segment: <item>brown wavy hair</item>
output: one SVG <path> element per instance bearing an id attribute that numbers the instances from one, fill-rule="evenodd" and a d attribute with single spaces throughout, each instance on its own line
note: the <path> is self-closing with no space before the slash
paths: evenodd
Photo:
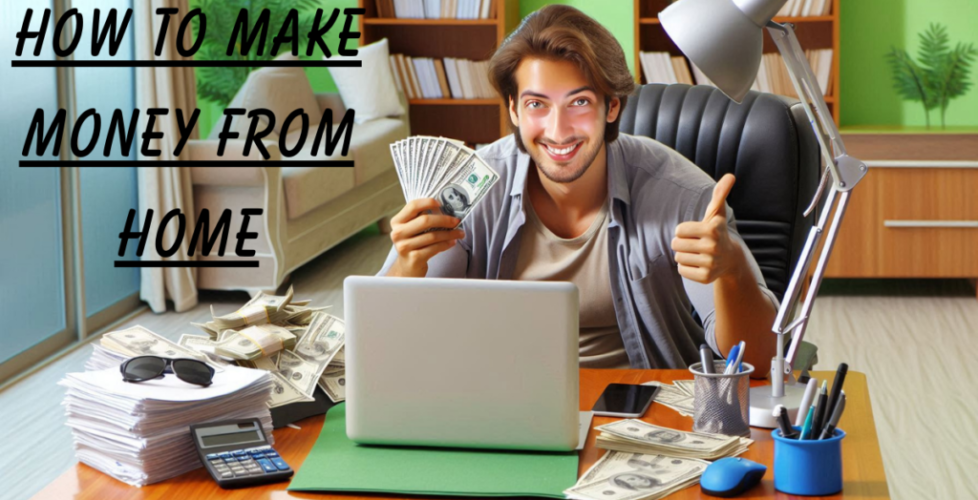
<path id="1" fill-rule="evenodd" d="M 564 5 L 548 5 L 528 15 L 516 30 L 505 39 L 490 61 L 489 78 L 494 87 L 509 107 L 510 99 L 516 102 L 518 89 L 515 79 L 515 71 L 523 59 L 527 57 L 559 61 L 566 60 L 574 63 L 581 69 L 590 85 L 605 98 L 606 110 L 614 97 L 620 98 L 622 111 L 628 98 L 635 88 L 633 77 L 628 68 L 623 50 L 613 35 L 602 25 L 576 8 Z M 611 143 L 618 138 L 621 112 L 615 121 L 606 125 L 604 140 Z M 517 127 L 509 122 L 520 150 L 525 151 Z"/>

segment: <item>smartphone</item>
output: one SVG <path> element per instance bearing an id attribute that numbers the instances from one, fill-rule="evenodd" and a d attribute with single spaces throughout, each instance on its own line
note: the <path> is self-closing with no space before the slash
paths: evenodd
<path id="1" fill-rule="evenodd" d="M 592 409 L 595 415 L 617 417 L 640 417 L 647 411 L 659 389 L 657 386 L 634 385 L 613 383 L 608 385 Z"/>

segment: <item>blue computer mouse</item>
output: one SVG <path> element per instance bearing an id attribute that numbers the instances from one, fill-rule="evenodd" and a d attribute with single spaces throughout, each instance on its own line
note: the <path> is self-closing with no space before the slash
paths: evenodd
<path id="1" fill-rule="evenodd" d="M 719 497 L 731 497 L 739 495 L 757 484 L 767 471 L 766 466 L 747 459 L 736 457 L 726 457 L 718 460 L 708 466 L 703 473 L 700 482 L 702 491 L 707 494 Z"/>

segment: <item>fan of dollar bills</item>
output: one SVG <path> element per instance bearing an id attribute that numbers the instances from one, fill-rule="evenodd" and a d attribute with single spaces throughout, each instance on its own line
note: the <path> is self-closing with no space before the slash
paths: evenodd
<path id="1" fill-rule="evenodd" d="M 104 334 L 85 369 L 100 369 L 119 364 L 127 358 L 142 355 L 155 355 L 168 358 L 190 357 L 204 360 L 219 370 L 230 363 L 270 371 L 275 385 L 269 406 L 273 408 L 295 402 L 312 401 L 316 386 L 320 387 L 333 402 L 345 401 L 345 326 L 342 320 L 324 312 L 325 308 L 309 307 L 309 300 L 294 301 L 291 286 L 285 296 L 259 294 L 233 313 L 218 316 L 212 311 L 212 320 L 202 324 L 192 323 L 209 335 L 184 335 L 175 343 L 141 326 Z"/>
<path id="2" fill-rule="evenodd" d="M 498 179 L 498 174 L 472 150 L 459 141 L 440 137 L 415 136 L 390 144 L 391 152 L 406 201 L 422 198 L 434 198 L 441 203 L 443 213 L 463 220 L 481 200 Z"/>

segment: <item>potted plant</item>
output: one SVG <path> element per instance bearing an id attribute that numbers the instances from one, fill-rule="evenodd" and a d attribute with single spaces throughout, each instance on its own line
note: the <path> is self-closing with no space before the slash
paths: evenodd
<path id="1" fill-rule="evenodd" d="M 894 85 L 900 96 L 906 100 L 921 102 L 924 107 L 927 128 L 930 128 L 929 114 L 931 109 L 940 108 L 942 129 L 945 128 L 945 116 L 950 101 L 966 94 L 971 87 L 970 74 L 971 65 L 978 52 L 972 44 L 966 45 L 960 42 L 951 50 L 946 27 L 939 24 L 931 24 L 928 30 L 919 35 L 921 42 L 917 62 L 903 49 L 891 48 L 888 58 L 893 71 Z"/>

